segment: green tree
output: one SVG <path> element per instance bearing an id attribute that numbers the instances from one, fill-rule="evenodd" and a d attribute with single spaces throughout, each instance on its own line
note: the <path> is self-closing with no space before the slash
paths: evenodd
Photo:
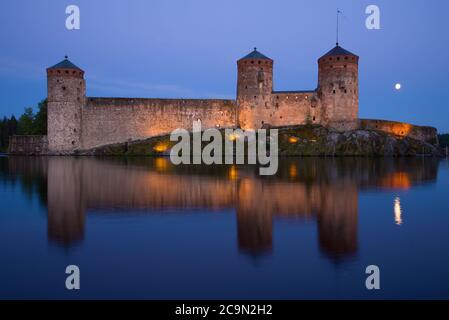
<path id="1" fill-rule="evenodd" d="M 11 118 L 4 117 L 0 122 L 0 152 L 4 152 L 7 150 L 9 142 L 9 138 L 11 135 L 15 135 L 17 132 L 17 121 L 15 117 L 11 115 Z"/>
<path id="2" fill-rule="evenodd" d="M 33 120 L 33 134 L 40 135 L 46 135 L 47 133 L 47 99 L 40 101 L 38 105 L 38 110 Z"/>
<path id="3" fill-rule="evenodd" d="M 0 122 L 0 152 L 2 152 L 5 150 L 7 131 L 6 133 L 7 129 L 8 121 L 6 117 L 1 121 Z"/>
<path id="4" fill-rule="evenodd" d="M 24 112 L 20 117 L 18 121 L 18 125 L 17 132 L 20 135 L 30 135 L 34 134 L 34 118 L 33 109 L 30 107 L 26 108 Z"/>
<path id="5" fill-rule="evenodd" d="M 439 136 L 438 134 L 439 142 L 440 146 L 443 147 L 449 147 L 449 134 L 440 134 Z"/>
<path id="6" fill-rule="evenodd" d="M 17 134 L 17 130 L 18 122 L 14 115 L 12 115 L 10 119 L 8 121 L 8 128 L 10 135 L 13 135 Z"/>
<path id="7" fill-rule="evenodd" d="M 16 134 L 23 135 L 47 135 L 47 99 L 41 101 L 38 105 L 38 109 L 35 115 L 31 107 L 25 109 L 24 113 L 20 117 L 18 121 L 13 114 L 10 118 L 5 117 L 0 120 L 0 152 L 4 152 L 7 150 L 9 142 L 9 137 Z"/>

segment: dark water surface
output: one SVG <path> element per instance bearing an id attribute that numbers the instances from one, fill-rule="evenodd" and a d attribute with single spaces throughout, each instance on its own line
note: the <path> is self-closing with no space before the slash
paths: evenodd
<path id="1" fill-rule="evenodd" d="M 394 160 L 353 158 L 337 159 L 313 158 L 290 158 L 281 160 L 278 174 L 274 177 L 260 177 L 255 166 L 172 166 L 168 158 L 105 159 L 60 157 L 38 158 L 0 157 L 0 298 L 58 298 L 67 299 L 88 298 L 227 299 L 382 298 L 449 298 L 449 166 L 447 160 L 415 158 Z M 81 272 L 81 291 L 68 291 L 65 287 L 65 267 L 71 264 L 79 265 Z M 369 292 L 365 287 L 365 267 L 372 264 L 379 266 L 381 274 L 381 290 Z"/>

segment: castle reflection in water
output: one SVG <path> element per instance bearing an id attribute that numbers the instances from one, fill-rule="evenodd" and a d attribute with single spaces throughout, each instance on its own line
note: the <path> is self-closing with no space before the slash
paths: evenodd
<path id="1" fill-rule="evenodd" d="M 358 250 L 358 200 L 360 191 L 372 188 L 381 189 L 408 189 L 413 185 L 435 181 L 438 168 L 438 160 L 416 158 L 411 159 L 325 158 L 281 158 L 278 175 L 271 177 L 258 176 L 258 168 L 251 166 L 173 166 L 168 158 L 105 158 L 41 157 L 35 159 L 12 157 L 6 163 L 9 174 L 12 179 L 25 176 L 31 181 L 21 181 L 25 186 L 29 185 L 38 190 L 42 201 L 48 207 L 48 239 L 68 247 L 84 239 L 86 215 L 96 209 L 120 209 L 110 211 L 122 213 L 132 209 L 145 214 L 171 212 L 185 209 L 190 213 L 195 210 L 212 212 L 220 210 L 236 211 L 238 246 L 242 252 L 253 255 L 268 253 L 273 250 L 273 220 L 277 218 L 292 219 L 306 219 L 317 223 L 319 249 L 333 260 L 355 255 Z M 397 223 L 401 213 L 399 198 L 392 205 L 392 223 Z"/>

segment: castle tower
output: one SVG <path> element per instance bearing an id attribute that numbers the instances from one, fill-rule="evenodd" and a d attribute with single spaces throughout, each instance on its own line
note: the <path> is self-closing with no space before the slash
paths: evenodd
<path id="1" fill-rule="evenodd" d="M 358 63 L 360 57 L 340 47 L 337 42 L 337 46 L 318 59 L 319 72 L 318 79 L 318 94 L 321 100 L 322 106 L 322 124 L 329 127 L 339 130 L 350 130 L 358 128 Z"/>
<path id="2" fill-rule="evenodd" d="M 81 127 L 82 107 L 85 101 L 85 88 L 84 71 L 79 68 L 69 61 L 66 55 L 64 60 L 57 64 L 47 69 L 48 111 L 48 145 L 50 153 L 60 153 L 71 152 L 81 148 Z"/>
<path id="3" fill-rule="evenodd" d="M 270 102 L 271 96 L 273 89 L 273 60 L 260 53 L 255 47 L 254 51 L 237 61 L 238 70 L 237 93 L 238 117 L 238 125 L 243 129 L 256 129 L 261 127 L 264 116 L 263 108 L 267 107 Z"/>

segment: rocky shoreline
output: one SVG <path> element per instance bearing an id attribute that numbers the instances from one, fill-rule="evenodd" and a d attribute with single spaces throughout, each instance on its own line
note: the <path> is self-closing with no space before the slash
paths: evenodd
<path id="1" fill-rule="evenodd" d="M 391 157 L 432 156 L 437 157 L 444 156 L 443 150 L 437 145 L 407 137 L 402 137 L 375 130 L 355 130 L 343 132 L 336 131 L 320 126 L 296 126 L 292 127 L 278 128 L 279 135 L 278 139 L 280 156 L 354 156 Z M 78 151 L 77 155 L 130 156 L 147 156 L 168 155 L 170 148 L 176 143 L 170 141 L 169 135 L 137 141 L 110 145 L 84 151 Z"/>

